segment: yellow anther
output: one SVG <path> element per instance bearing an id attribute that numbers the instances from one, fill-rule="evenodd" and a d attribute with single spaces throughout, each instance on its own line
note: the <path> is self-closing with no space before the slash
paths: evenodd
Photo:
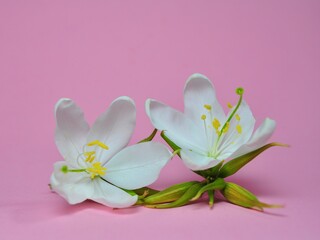
<path id="1" fill-rule="evenodd" d="M 211 105 L 205 104 L 204 107 L 206 109 L 209 111 L 211 111 L 212 107 Z"/>
<path id="2" fill-rule="evenodd" d="M 206 115 L 204 113 L 202 116 L 201 114 L 201 119 L 204 120 L 206 120 Z"/>
<path id="3" fill-rule="evenodd" d="M 91 163 L 94 161 L 95 157 L 95 155 L 92 155 L 88 156 L 85 160 L 86 162 L 90 162 Z"/>
<path id="4" fill-rule="evenodd" d="M 237 113 L 235 116 L 235 117 L 237 121 L 240 121 L 240 117 Z"/>
<path id="5" fill-rule="evenodd" d="M 221 125 L 218 119 L 216 118 L 215 117 L 212 123 L 212 125 L 218 132 L 218 130 Z"/>
<path id="6" fill-rule="evenodd" d="M 95 178 L 97 176 L 101 176 L 105 175 L 107 168 L 103 167 L 100 162 L 96 162 L 91 165 L 93 166 L 86 169 L 91 175 L 91 179 Z"/>
<path id="7" fill-rule="evenodd" d="M 87 146 L 98 146 L 106 150 L 110 149 L 109 148 L 109 147 L 100 141 L 99 140 L 95 140 L 87 144 Z"/>
<path id="8" fill-rule="evenodd" d="M 227 105 L 229 109 L 230 107 L 230 109 L 234 107 L 230 104 L 232 103 L 228 103 Z"/>
<path id="9" fill-rule="evenodd" d="M 240 135 L 242 132 L 242 127 L 239 125 L 237 125 L 236 128 L 237 131 Z"/>
<path id="10" fill-rule="evenodd" d="M 228 129 L 229 131 L 230 122 L 227 122 L 223 130 L 223 133 L 227 133 Z"/>

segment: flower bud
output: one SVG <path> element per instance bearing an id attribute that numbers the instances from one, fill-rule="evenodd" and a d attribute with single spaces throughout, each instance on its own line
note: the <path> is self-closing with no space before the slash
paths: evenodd
<path id="1" fill-rule="evenodd" d="M 283 206 L 277 205 L 272 205 L 261 202 L 260 202 L 256 196 L 244 188 L 234 183 L 228 182 L 227 182 L 224 189 L 221 191 L 225 198 L 230 202 L 237 205 L 248 208 L 253 208 L 258 209 L 262 211 L 264 207 L 267 208 L 278 208 Z"/>
<path id="2" fill-rule="evenodd" d="M 192 182 L 187 182 L 174 185 L 164 190 L 147 197 L 142 201 L 147 204 L 155 204 L 171 202 L 176 200 L 180 198 L 190 187 L 196 183 L 199 183 L 196 181 L 190 181 Z"/>

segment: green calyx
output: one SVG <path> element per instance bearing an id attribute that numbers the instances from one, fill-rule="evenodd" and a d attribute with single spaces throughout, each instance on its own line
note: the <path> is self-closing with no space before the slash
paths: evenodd
<path id="1" fill-rule="evenodd" d="M 275 146 L 288 147 L 288 145 L 274 142 L 266 145 L 253 151 L 246 154 L 238 157 L 229 161 L 224 165 L 222 167 L 219 172 L 218 176 L 222 178 L 225 178 L 234 174 L 238 171 L 248 163 L 250 162 L 261 153 L 270 148 L 271 147 Z"/>

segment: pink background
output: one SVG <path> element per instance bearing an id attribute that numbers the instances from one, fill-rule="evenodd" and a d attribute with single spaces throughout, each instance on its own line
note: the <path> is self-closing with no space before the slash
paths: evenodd
<path id="1" fill-rule="evenodd" d="M 320 233 L 319 182 L 320 153 L 319 140 L 319 99 L 320 61 L 319 1 L 168 1 L 6 1 L 0 0 L 0 123 L 1 166 L 0 183 L 1 192 L 0 205 L 0 239 L 242 239 L 316 239 Z M 186 78 L 195 71 L 205 74 L 214 82 L 221 103 L 236 102 L 234 89 L 241 84 L 246 90 L 245 98 L 250 105 L 259 124 L 267 116 L 277 120 L 278 128 L 271 140 L 290 144 L 292 148 L 272 148 L 230 179 L 253 191 L 262 201 L 286 204 L 285 208 L 268 210 L 264 213 L 242 208 L 220 201 L 210 210 L 205 202 L 177 209 L 155 210 L 140 207 L 122 210 L 113 210 L 90 201 L 71 207 L 58 195 L 50 192 L 47 186 L 54 162 L 61 159 L 54 143 L 54 123 L 53 109 L 55 102 L 62 97 L 72 98 L 82 107 L 90 123 L 118 96 L 127 95 L 135 99 L 138 114 L 136 131 L 132 139 L 133 143 L 148 135 L 153 130 L 144 111 L 144 101 L 150 96 L 182 110 L 182 91 Z M 187 170 L 178 158 L 174 158 L 162 173 L 154 187 L 162 188 L 178 182 L 196 179 L 196 175 Z"/>

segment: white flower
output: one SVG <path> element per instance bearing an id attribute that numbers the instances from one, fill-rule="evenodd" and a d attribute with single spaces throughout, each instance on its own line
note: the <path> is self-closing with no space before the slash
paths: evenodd
<path id="1" fill-rule="evenodd" d="M 51 183 L 52 189 L 63 197 L 71 204 L 79 203 L 87 199 L 90 199 L 105 205 L 118 208 L 131 206 L 137 202 L 137 195 L 133 196 L 121 189 L 131 190 L 146 186 L 154 182 L 158 177 L 161 170 L 171 157 L 172 155 L 169 151 L 163 144 L 152 142 L 141 143 L 131 146 L 125 148 L 129 141 L 133 132 L 135 125 L 136 112 L 134 103 L 129 97 L 121 97 L 112 102 L 107 110 L 96 121 L 90 130 L 84 118 L 83 113 L 79 107 L 70 99 L 61 99 L 56 105 L 55 111 L 56 121 L 56 132 L 55 136 L 56 144 L 65 161 L 61 161 L 54 164 L 54 171 L 51 177 Z"/>
<path id="2" fill-rule="evenodd" d="M 181 157 L 186 166 L 192 170 L 202 170 L 210 168 L 216 165 L 223 160 L 230 159 L 243 155 L 256 149 L 264 145 L 272 134 L 275 128 L 275 121 L 268 118 L 264 120 L 261 126 L 253 133 L 255 120 L 249 107 L 242 98 L 243 92 L 243 88 L 238 88 L 237 91 L 239 98 L 238 104 L 234 106 L 228 105 L 230 110 L 227 116 L 225 114 L 221 106 L 217 100 L 215 92 L 212 84 L 207 77 L 200 74 L 194 74 L 187 80 L 184 91 L 184 99 L 185 111 L 182 113 L 156 100 L 148 99 L 146 103 L 146 111 L 154 127 L 160 130 L 164 130 L 165 135 L 178 146 L 181 148 Z"/>

